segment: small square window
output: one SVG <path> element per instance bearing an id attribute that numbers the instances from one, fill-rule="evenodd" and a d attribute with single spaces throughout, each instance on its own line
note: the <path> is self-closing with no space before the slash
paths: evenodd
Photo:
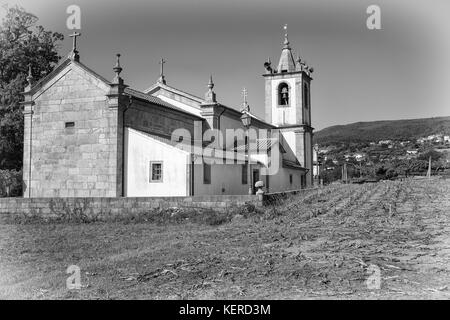
<path id="1" fill-rule="evenodd" d="M 163 163 L 161 162 L 150 162 L 150 182 L 162 182 L 163 180 Z"/>
<path id="2" fill-rule="evenodd" d="M 71 128 L 75 127 L 75 123 L 73 122 L 65 122 L 65 128 Z"/>

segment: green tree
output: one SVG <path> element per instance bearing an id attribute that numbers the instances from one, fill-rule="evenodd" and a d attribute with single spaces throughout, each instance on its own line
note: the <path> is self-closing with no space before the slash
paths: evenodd
<path id="1" fill-rule="evenodd" d="M 439 161 L 444 156 L 443 153 L 437 151 L 433 149 L 430 149 L 420 154 L 417 159 L 420 160 L 428 161 L 431 156 L 431 158 L 432 162 Z"/>
<path id="2" fill-rule="evenodd" d="M 327 158 L 327 159 L 324 164 L 325 169 L 326 168 L 331 167 L 331 168 L 335 167 L 335 165 L 332 159 L 331 158 Z"/>
<path id="3" fill-rule="evenodd" d="M 62 34 L 45 30 L 42 26 L 37 25 L 38 18 L 32 14 L 17 6 L 11 8 L 4 5 L 3 9 L 6 10 L 6 15 L 0 26 L 0 169 L 21 169 L 22 165 L 23 139 L 23 117 L 20 104 L 23 98 L 21 93 L 27 84 L 26 80 L 29 66 L 31 66 L 32 74 L 36 81 L 51 72 L 60 58 L 57 52 L 60 41 L 64 40 Z"/>
<path id="4" fill-rule="evenodd" d="M 428 162 L 423 160 L 413 159 L 403 159 L 405 160 L 400 160 L 395 163 L 395 168 L 398 174 L 399 175 L 403 175 L 406 177 L 413 173 L 422 171 L 426 170 L 427 164 Z"/>
<path id="5" fill-rule="evenodd" d="M 336 167 L 333 169 L 329 170 L 325 170 L 321 172 L 321 179 L 323 179 L 325 185 L 341 179 L 341 167 Z"/>

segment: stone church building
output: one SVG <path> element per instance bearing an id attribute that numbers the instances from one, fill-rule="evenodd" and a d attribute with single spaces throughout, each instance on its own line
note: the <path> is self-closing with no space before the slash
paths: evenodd
<path id="1" fill-rule="evenodd" d="M 272 67 L 270 60 L 265 63 L 265 120 L 261 119 L 250 112 L 245 95 L 242 109 L 238 110 L 218 102 L 211 76 L 205 96 L 201 98 L 168 85 L 163 72 L 164 60 L 161 60 L 161 75 L 154 85 L 142 92 L 128 87 L 120 75 L 122 70 L 118 54 L 112 81 L 104 78 L 83 64 L 76 47 L 76 37 L 80 34 L 73 34 L 74 42 L 72 52 L 47 76 L 35 84 L 30 71 L 24 94 L 24 158 L 23 165 L 24 197 L 131 197 L 247 194 L 254 191 L 255 182 L 262 181 L 267 192 L 274 192 L 304 188 L 312 185 L 312 139 L 310 91 L 312 69 L 299 58 L 295 59 L 286 34 L 278 66 Z M 265 170 L 275 163 L 278 169 L 271 172 Z M 243 134 L 229 137 L 229 130 Z M 253 128 L 257 135 L 244 135 Z M 213 152 L 204 152 L 208 146 L 213 146 Z M 262 130 L 269 134 L 261 135 Z"/>

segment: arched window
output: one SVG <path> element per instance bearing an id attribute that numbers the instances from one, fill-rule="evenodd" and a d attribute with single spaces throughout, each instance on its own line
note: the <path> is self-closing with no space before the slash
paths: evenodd
<path id="1" fill-rule="evenodd" d="M 288 106 L 289 104 L 289 88 L 287 84 L 285 83 L 281 83 L 278 88 L 278 104 L 281 106 Z"/>
<path id="2" fill-rule="evenodd" d="M 309 89 L 307 84 L 305 83 L 304 82 L 303 89 L 303 95 L 304 103 L 304 107 L 307 108 L 309 107 Z"/>

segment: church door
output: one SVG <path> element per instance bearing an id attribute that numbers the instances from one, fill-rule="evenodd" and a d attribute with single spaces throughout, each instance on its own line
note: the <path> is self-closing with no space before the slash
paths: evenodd
<path id="1" fill-rule="evenodd" d="M 252 181 L 252 186 L 253 194 L 255 194 L 257 190 L 255 187 L 256 182 L 259 181 L 259 169 L 255 169 L 253 170 Z"/>

